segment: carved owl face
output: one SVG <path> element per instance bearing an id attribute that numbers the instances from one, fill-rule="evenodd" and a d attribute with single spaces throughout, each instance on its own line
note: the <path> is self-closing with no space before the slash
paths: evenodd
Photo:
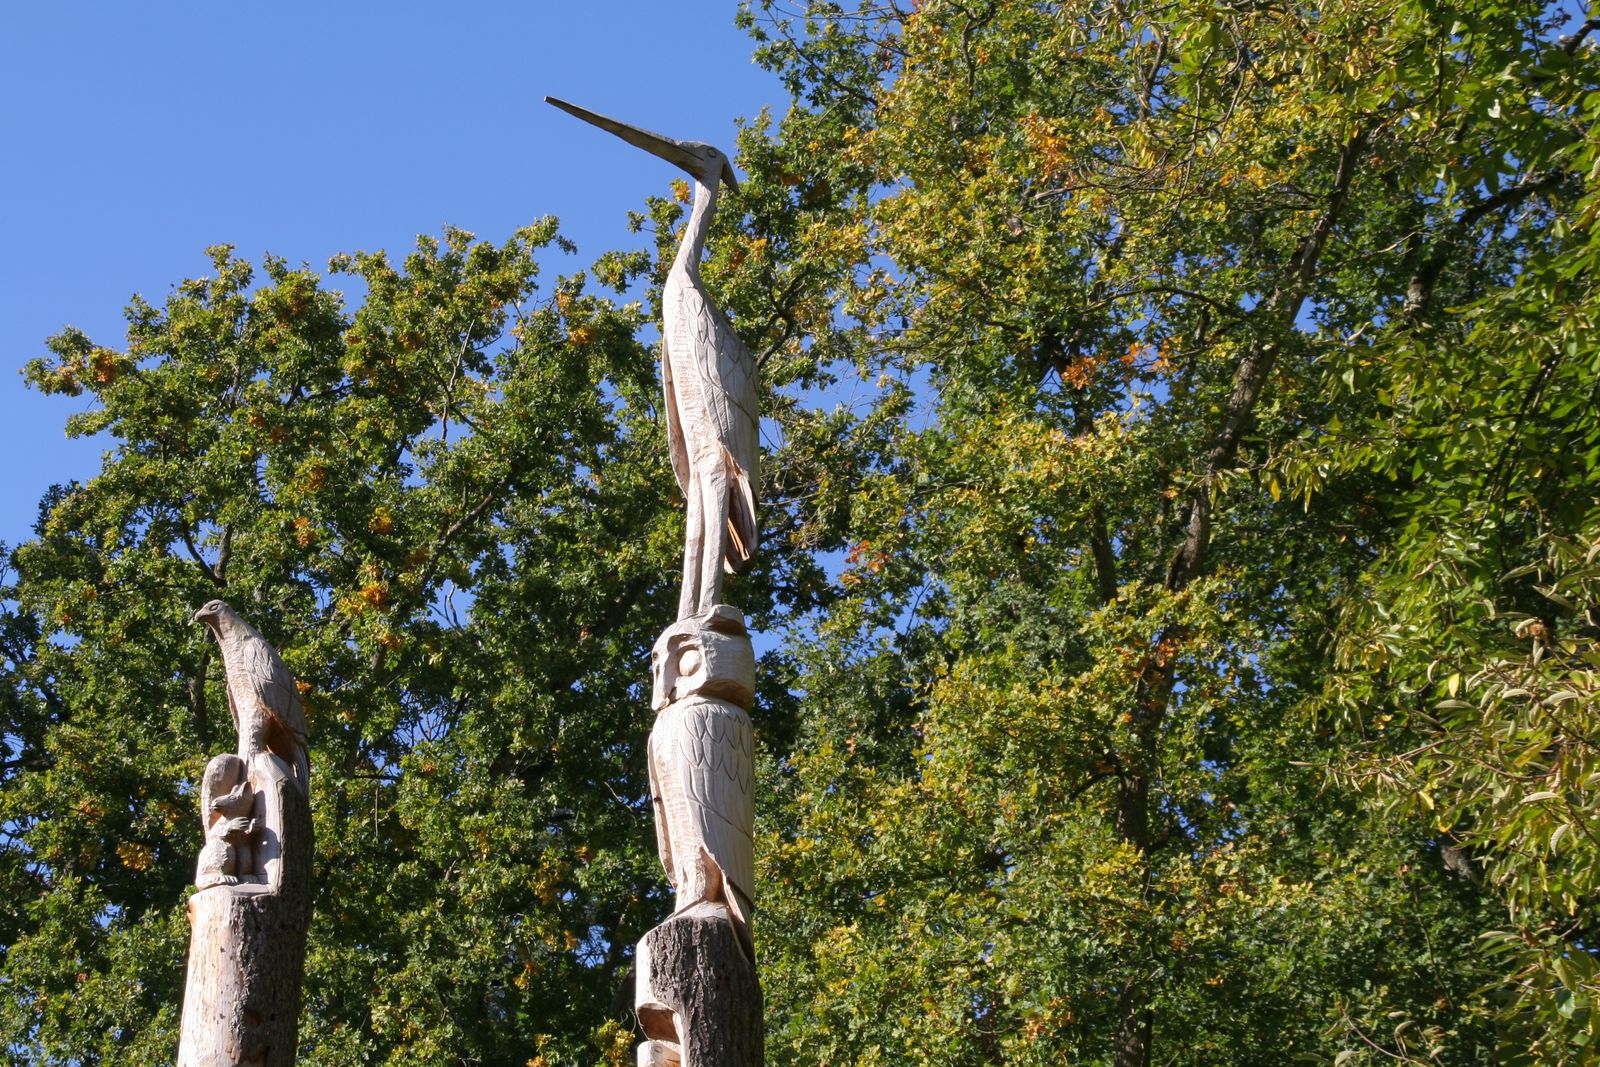
<path id="1" fill-rule="evenodd" d="M 706 660 L 699 630 L 669 630 L 652 650 L 652 707 L 658 710 L 677 700 L 693 693 L 704 680 Z"/>
<path id="2" fill-rule="evenodd" d="M 729 624 L 719 616 L 709 619 L 702 617 L 681 620 L 668 629 L 656 643 L 652 651 L 652 708 L 658 712 L 673 703 L 694 696 L 707 696 L 730 701 L 742 707 L 748 707 L 753 696 L 754 680 L 754 661 L 749 638 L 743 630 L 741 618 L 738 633 L 714 627 Z"/>

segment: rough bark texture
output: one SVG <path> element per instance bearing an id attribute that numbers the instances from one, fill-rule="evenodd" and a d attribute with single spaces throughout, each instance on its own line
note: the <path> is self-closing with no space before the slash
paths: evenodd
<path id="1" fill-rule="evenodd" d="M 282 763 L 264 754 L 252 763 L 251 782 L 263 797 L 268 837 L 262 848 L 271 855 L 263 880 L 208 888 L 190 897 L 191 941 L 177 1067 L 290 1067 L 295 1063 L 301 988 L 311 907 L 312 824 L 308 800 Z"/>
<path id="2" fill-rule="evenodd" d="M 726 906 L 704 903 L 676 914 L 646 934 L 640 943 L 637 1010 L 647 1041 L 640 1047 L 639 1064 L 664 1065 L 680 1062 L 685 1067 L 759 1067 L 764 1062 L 762 998 L 754 966 L 747 955 Z"/>

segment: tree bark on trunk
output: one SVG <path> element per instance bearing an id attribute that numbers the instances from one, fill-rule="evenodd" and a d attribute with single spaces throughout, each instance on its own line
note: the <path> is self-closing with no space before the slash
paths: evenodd
<path id="1" fill-rule="evenodd" d="M 756 973 L 726 906 L 703 903 L 676 914 L 647 933 L 638 945 L 636 1011 L 647 1040 L 640 1048 L 640 1067 L 759 1067 L 763 1062 L 762 999 Z"/>
<path id="2" fill-rule="evenodd" d="M 1342 146 L 1324 208 L 1299 243 L 1290 262 L 1290 276 L 1277 286 L 1259 308 L 1269 320 L 1267 330 L 1248 346 L 1234 372 L 1232 387 L 1222 422 L 1210 442 L 1201 478 L 1190 493 L 1183 539 L 1169 560 L 1164 585 L 1171 592 L 1181 591 L 1207 566 L 1212 532 L 1212 491 L 1216 478 L 1231 466 L 1279 352 L 1270 330 L 1274 319 L 1279 328 L 1291 328 L 1309 293 L 1324 248 L 1345 208 L 1359 161 L 1367 147 L 1369 131 L 1360 128 Z M 1143 892 L 1152 892 L 1154 873 L 1149 817 L 1152 776 L 1157 764 L 1162 724 L 1174 689 L 1177 648 L 1186 636 L 1181 625 L 1160 632 L 1151 663 L 1144 669 L 1134 710 L 1136 751 L 1122 754 L 1115 826 L 1119 839 L 1135 848 L 1141 857 Z M 1153 1017 L 1147 984 L 1135 976 L 1126 982 L 1120 991 L 1114 1055 L 1115 1067 L 1148 1067 L 1152 1059 Z M 1105 573 L 1097 558 L 1097 572 Z"/>
<path id="3" fill-rule="evenodd" d="M 177 1067 L 292 1067 L 296 1057 L 301 988 L 311 907 L 312 823 L 308 799 L 283 762 L 265 752 L 250 760 L 248 780 L 256 796 L 256 815 L 261 827 L 251 846 L 257 855 L 246 861 L 262 873 L 240 873 L 236 884 L 212 884 L 189 897 L 191 936 Z"/>

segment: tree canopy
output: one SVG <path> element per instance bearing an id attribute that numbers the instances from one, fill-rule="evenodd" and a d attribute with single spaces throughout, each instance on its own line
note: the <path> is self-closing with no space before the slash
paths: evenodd
<path id="1" fill-rule="evenodd" d="M 760 634 L 757 942 L 774 1064 L 1586 1063 L 1596 1055 L 1600 870 L 1600 449 L 1598 25 L 1552 3 L 1084 4 L 748 0 L 737 15 L 792 100 L 748 121 L 704 275 L 761 361 L 768 442 L 761 565 L 728 589 Z M 272 258 L 252 267 L 224 248 L 159 306 L 135 298 L 119 348 L 66 330 L 26 372 L 37 389 L 93 395 L 68 429 L 114 442 L 97 477 L 47 493 L 33 539 L 9 551 L 1 621 L 0 1030 L 11 1063 L 158 1063 L 175 1048 L 200 769 L 229 739 L 218 666 L 190 613 L 224 595 L 277 643 L 306 691 L 319 859 L 301 1041 L 305 1063 L 629 1064 L 632 945 L 671 905 L 654 853 L 644 767 L 649 645 L 672 615 L 682 520 L 667 461 L 648 329 L 688 192 L 680 185 L 634 217 L 646 245 L 547 280 L 566 246 L 549 220 L 492 243 L 449 230 L 394 265 L 382 252 L 336 257 L 325 275 Z"/>

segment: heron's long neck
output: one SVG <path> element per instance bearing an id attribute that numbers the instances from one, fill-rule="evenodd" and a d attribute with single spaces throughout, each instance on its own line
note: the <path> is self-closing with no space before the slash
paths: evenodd
<path id="1" fill-rule="evenodd" d="M 715 181 L 708 184 L 694 177 L 695 194 L 691 216 L 674 262 L 674 270 L 682 269 L 697 278 L 699 262 L 706 242 L 718 194 Z"/>

